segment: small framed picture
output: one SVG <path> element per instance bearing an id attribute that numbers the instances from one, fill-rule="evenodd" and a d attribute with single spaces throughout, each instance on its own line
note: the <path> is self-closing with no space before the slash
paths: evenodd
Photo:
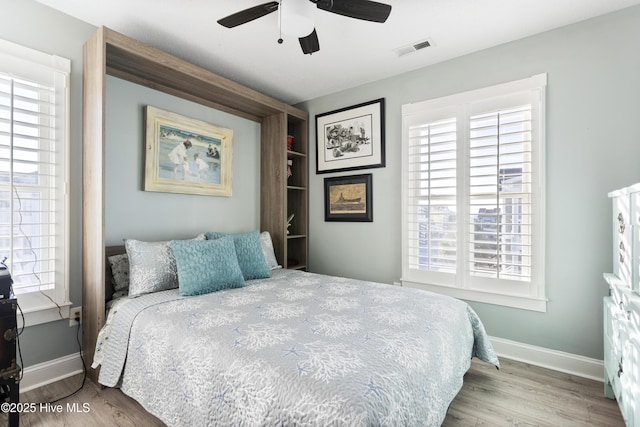
<path id="1" fill-rule="evenodd" d="M 323 173 L 381 167 L 385 165 L 384 98 L 333 111 L 316 115 L 317 151 L 317 174 Z"/>
<path id="2" fill-rule="evenodd" d="M 325 221 L 366 222 L 373 222 L 372 199 L 372 174 L 359 175 L 339 177 L 325 178 L 324 182 L 325 194 Z"/>

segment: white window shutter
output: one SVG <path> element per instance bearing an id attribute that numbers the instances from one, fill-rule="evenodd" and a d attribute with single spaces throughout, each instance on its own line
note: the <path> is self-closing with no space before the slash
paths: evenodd
<path id="1" fill-rule="evenodd" d="M 546 311 L 544 281 L 544 97 L 547 76 L 543 74 L 518 81 L 403 106 L 403 262 L 402 281 L 404 285 L 442 292 L 461 298 L 540 311 Z"/>
<path id="2" fill-rule="evenodd" d="M 12 275 L 14 292 L 17 296 L 38 292 L 57 304 L 66 303 L 68 298 L 68 197 L 66 189 L 68 177 L 68 134 L 69 122 L 68 111 L 70 62 L 63 58 L 46 54 L 0 40 L 0 159 L 0 260 L 5 257 Z"/>
<path id="3" fill-rule="evenodd" d="M 409 173 L 407 187 L 410 198 L 408 209 L 408 235 L 410 251 L 409 267 L 413 269 L 455 274 L 457 262 L 457 247 L 456 204 L 457 193 L 456 184 L 457 175 L 456 118 L 436 121 L 418 123 L 408 128 L 408 163 Z"/>
<path id="4" fill-rule="evenodd" d="M 469 271 L 471 275 L 527 281 L 531 280 L 531 235 L 532 231 L 531 198 L 532 167 L 531 160 L 531 105 L 517 107 L 470 116 L 469 137 L 469 227 L 470 232 L 468 249 Z"/>

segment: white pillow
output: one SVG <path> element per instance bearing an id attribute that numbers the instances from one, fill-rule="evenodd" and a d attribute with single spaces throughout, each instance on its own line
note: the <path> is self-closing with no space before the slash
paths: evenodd
<path id="1" fill-rule="evenodd" d="M 160 242 L 146 242 L 130 239 L 126 239 L 125 245 L 129 261 L 130 272 L 129 273 L 129 295 L 134 296 L 154 292 L 176 288 L 178 287 L 178 281 L 176 265 L 176 261 L 168 241 Z"/>
<path id="2" fill-rule="evenodd" d="M 263 231 L 260 235 L 260 242 L 263 254 L 268 267 L 271 270 L 282 268 L 282 266 L 278 264 L 274 251 L 274 249 L 270 234 L 268 231 Z"/>
<path id="3" fill-rule="evenodd" d="M 176 262 L 175 258 L 171 249 L 169 241 L 149 242 L 128 239 L 124 241 L 129 263 L 129 295 L 134 296 L 143 294 L 171 289 L 178 288 L 178 280 Z M 190 240 L 205 240 L 204 233 Z"/>

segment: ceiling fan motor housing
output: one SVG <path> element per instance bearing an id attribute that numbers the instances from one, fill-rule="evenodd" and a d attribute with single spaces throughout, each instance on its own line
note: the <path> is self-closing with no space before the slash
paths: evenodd
<path id="1" fill-rule="evenodd" d="M 314 13 L 317 8 L 315 4 L 310 1 L 302 0 L 281 0 L 279 10 L 279 26 L 283 34 L 295 37 L 303 37 L 308 35 L 314 30 Z"/>

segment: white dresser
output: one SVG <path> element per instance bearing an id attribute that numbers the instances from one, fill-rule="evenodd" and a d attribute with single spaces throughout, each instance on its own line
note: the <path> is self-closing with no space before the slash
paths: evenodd
<path id="1" fill-rule="evenodd" d="M 605 273 L 604 277 L 609 287 L 609 296 L 604 299 L 604 339 L 605 395 L 617 400 L 627 426 L 640 427 L 640 183 L 632 186 L 609 193 L 613 207 L 612 216 L 613 238 L 613 273 Z"/>

